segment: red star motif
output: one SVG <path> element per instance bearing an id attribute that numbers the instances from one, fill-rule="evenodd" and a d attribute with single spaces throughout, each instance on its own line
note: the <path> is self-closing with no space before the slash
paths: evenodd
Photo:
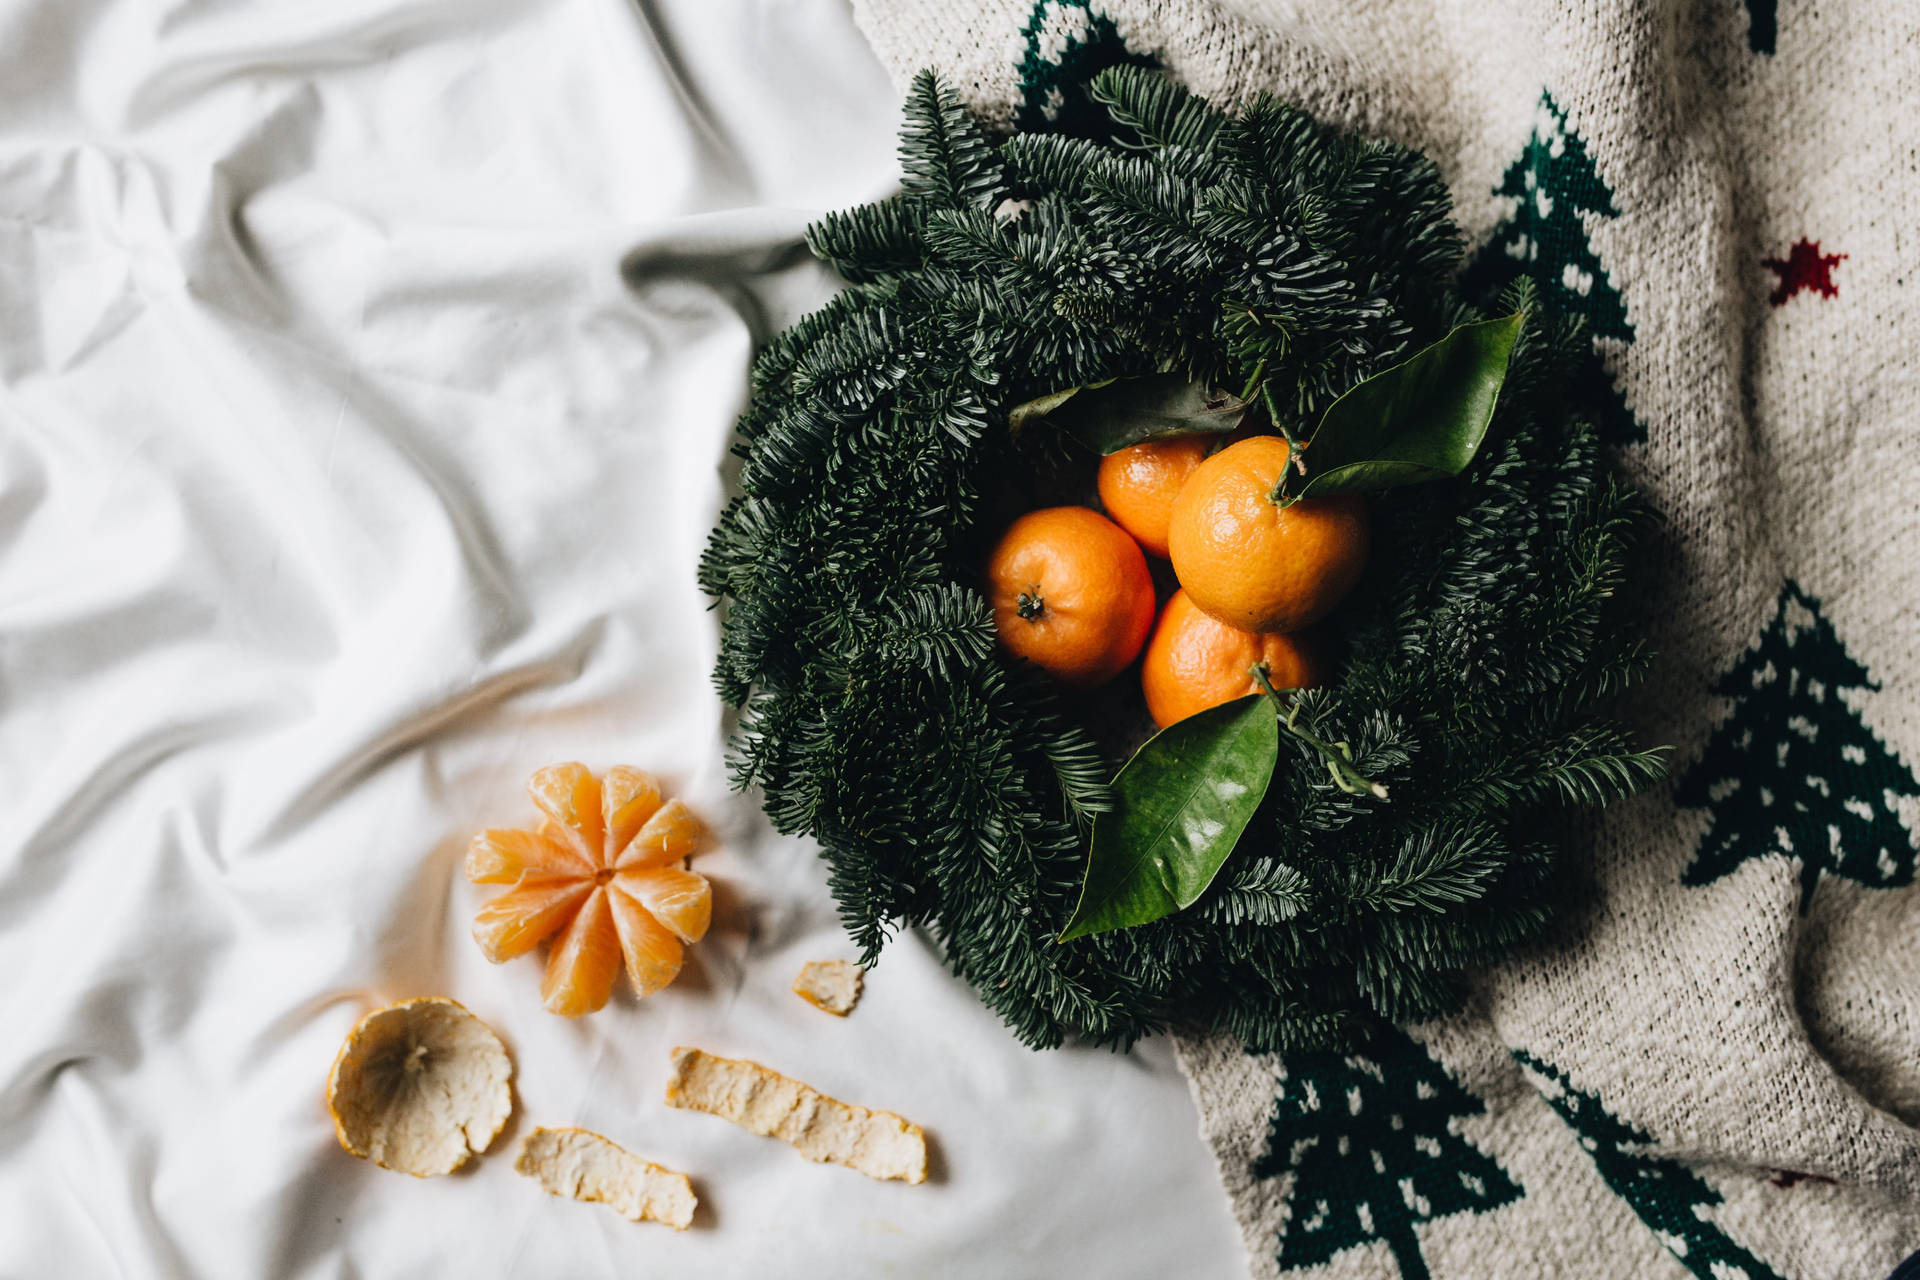
<path id="1" fill-rule="evenodd" d="M 1768 300 L 1774 306 L 1780 306 L 1797 293 L 1810 290 L 1829 298 L 1837 296 L 1837 288 L 1832 277 L 1833 269 L 1848 256 L 1844 254 L 1821 254 L 1819 243 L 1803 238 L 1793 245 L 1786 259 L 1768 258 L 1763 264 L 1779 278 Z"/>

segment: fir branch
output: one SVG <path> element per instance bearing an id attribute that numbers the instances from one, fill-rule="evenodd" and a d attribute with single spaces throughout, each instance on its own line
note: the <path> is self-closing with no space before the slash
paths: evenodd
<path id="1" fill-rule="evenodd" d="M 1110 153 L 1108 149 L 1090 140 L 1055 134 L 1020 134 L 1008 139 L 1000 148 L 1000 157 L 1016 194 L 1029 194 L 1039 197 L 1072 198 L 1083 195 L 1088 177 Z"/>
<path id="2" fill-rule="evenodd" d="M 1379 867 L 1355 866 L 1348 897 L 1362 908 L 1389 911 L 1444 911 L 1449 905 L 1470 901 L 1480 896 L 1504 866 L 1506 851 L 1493 831 L 1484 825 L 1463 829 L 1436 823 L 1413 830 L 1404 839 L 1391 862 Z"/>
<path id="3" fill-rule="evenodd" d="M 918 233 L 918 218 L 901 197 L 893 198 L 842 212 L 831 212 L 807 228 L 805 239 L 808 248 L 848 280 L 858 282 L 877 280 L 909 271 L 923 263 L 926 254 Z"/>
<path id="4" fill-rule="evenodd" d="M 1213 890 L 1198 908 L 1206 919 L 1235 924 L 1246 922 L 1261 925 L 1273 925 L 1293 918 L 1312 906 L 1313 898 L 1307 877 L 1296 868 L 1276 859 L 1269 858 L 1243 863 L 1225 884 Z"/>
<path id="5" fill-rule="evenodd" d="M 1664 747 L 1650 750 L 1633 750 L 1628 746 L 1624 734 L 1611 726 L 1599 725 L 1574 732 L 1539 758 L 1533 784 L 1537 788 L 1554 787 L 1567 802 L 1598 806 L 1629 796 L 1643 785 L 1663 779 L 1669 773 Z"/>
<path id="6" fill-rule="evenodd" d="M 1113 120 L 1135 135 L 1137 147 L 1179 147 L 1205 151 L 1212 148 L 1224 119 L 1211 105 L 1155 70 L 1132 65 L 1118 65 L 1101 72 L 1088 86 L 1088 97 L 1106 109 Z"/>
<path id="7" fill-rule="evenodd" d="M 1499 306 L 1538 317 L 1522 330 L 1486 446 L 1456 482 L 1397 490 L 1374 499 L 1372 568 L 1344 609 L 1345 673 L 1334 687 L 1292 696 L 1318 748 L 1290 735 L 1262 810 L 1208 893 L 1187 912 L 1061 948 L 1051 940 L 1075 902 L 1089 823 L 1110 806 L 1113 768 L 1071 702 L 999 652 L 974 578 L 985 546 L 1009 515 L 1086 461 L 1038 431 L 1007 439 L 1006 408 L 1045 392 L 1167 369 L 1255 396 L 1273 418 L 1304 424 L 1360 378 L 1478 313 L 1451 283 L 1460 248 L 1443 184 L 1424 156 L 1342 136 L 1268 97 L 1229 117 L 1154 74 L 1117 68 L 1094 86 L 1118 144 L 1022 134 L 996 151 L 950 90 L 926 73 L 907 95 L 901 196 L 817 221 L 807 243 L 853 285 L 764 347 L 738 429 L 739 481 L 699 562 L 699 583 L 725 609 L 714 685 L 741 713 L 728 758 L 735 784 L 759 788 L 775 829 L 817 837 L 845 926 L 870 963 L 900 927 L 926 926 L 955 970 L 1025 1043 L 1046 1047 L 1074 1037 L 1117 1046 L 1172 1023 L 1238 1035 L 1254 1050 L 1333 1045 L 1379 1018 L 1430 1017 L 1457 996 L 1461 966 L 1488 962 L 1545 927 L 1556 901 L 1566 804 L 1602 804 L 1655 778 L 1663 765 L 1597 712 L 1645 669 L 1628 589 L 1644 516 L 1567 392 L 1591 350 L 1578 322 L 1546 313 L 1523 282 Z M 1332 743 L 1391 799 L 1342 792 L 1326 767 Z"/>
<path id="8" fill-rule="evenodd" d="M 956 94 L 929 69 L 917 74 L 907 94 L 900 152 L 906 194 L 937 207 L 991 209 L 1001 194 L 1001 183 L 994 152 Z"/>

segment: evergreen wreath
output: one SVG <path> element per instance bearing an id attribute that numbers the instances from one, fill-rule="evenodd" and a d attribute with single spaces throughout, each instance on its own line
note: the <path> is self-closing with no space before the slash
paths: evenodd
<path id="1" fill-rule="evenodd" d="M 990 539 L 1077 463 L 1045 427 L 1009 432 L 1010 407 L 1062 388 L 1173 369 L 1204 385 L 1240 389 L 1275 421 L 1308 421 L 1347 388 L 1482 312 L 1453 283 L 1462 247 L 1436 167 L 1416 151 L 1344 137 L 1264 95 L 1229 117 L 1150 70 L 1121 65 L 1089 85 L 1111 123 L 1108 141 L 1024 132 L 993 145 L 930 71 L 907 95 L 901 194 L 815 223 L 807 241 L 851 286 L 764 348 L 738 428 L 739 486 L 702 557 L 702 587 L 727 605 L 715 683 L 741 713 L 732 760 L 736 785 L 760 787 L 774 827 L 818 839 L 844 923 L 871 964 L 896 926 L 928 926 L 959 973 L 1027 1044 L 1053 1047 L 1069 1035 L 1120 1047 L 1165 1026 L 1232 1032 L 1254 1051 L 1340 1044 L 1375 1022 L 1426 1019 L 1458 1002 L 1461 968 L 1494 959 L 1547 925 L 1566 856 L 1569 806 L 1607 804 L 1663 770 L 1600 710 L 1648 660 L 1619 596 L 1642 509 L 1602 458 L 1594 427 L 1565 396 L 1587 341 L 1574 322 L 1541 314 L 1523 283 L 1500 302 L 1529 312 L 1486 443 L 1462 476 L 1376 496 L 1374 559 L 1346 606 L 1345 662 L 1337 684 L 1297 696 L 1299 711 L 1322 739 L 1347 743 L 1355 769 L 1391 785 L 1390 801 L 1337 788 L 1322 756 L 1289 737 L 1262 809 L 1202 899 L 1143 926 L 1056 942 L 1079 892 L 1091 818 L 1105 809 L 1117 760 L 1095 736 L 1100 714 L 1002 653 L 977 578 Z"/>

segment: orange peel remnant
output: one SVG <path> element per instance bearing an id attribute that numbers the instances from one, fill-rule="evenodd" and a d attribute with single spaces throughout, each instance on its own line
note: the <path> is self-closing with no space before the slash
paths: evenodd
<path id="1" fill-rule="evenodd" d="M 655 1221 L 683 1231 L 691 1224 L 697 1200 L 687 1176 L 641 1159 L 599 1134 L 576 1128 L 536 1128 L 524 1138 L 514 1164 L 515 1171 L 536 1180 L 548 1193 L 585 1202 L 602 1202 L 633 1222 Z"/>
<path id="2" fill-rule="evenodd" d="M 671 1051 L 672 1070 L 665 1097 L 668 1106 L 713 1114 L 759 1135 L 781 1139 L 811 1161 L 837 1163 L 879 1180 L 897 1179 L 917 1184 L 927 1179 L 927 1149 L 923 1129 L 892 1113 L 846 1104 L 758 1063 L 721 1057 L 684 1045 Z"/>
<path id="3" fill-rule="evenodd" d="M 863 982 L 862 967 L 844 960 L 806 961 L 792 984 L 793 992 L 817 1008 L 840 1017 L 847 1016 L 860 998 Z"/>
<path id="4" fill-rule="evenodd" d="M 484 1023 L 451 999 L 428 997 L 400 1002 L 368 1013 L 350 1032 L 334 1061 L 326 1095 L 341 1147 L 386 1168 L 420 1177 L 445 1175 L 463 1166 L 472 1154 L 484 1152 L 501 1130 L 512 1111 L 511 1062 L 499 1038 Z"/>
<path id="5" fill-rule="evenodd" d="M 700 824 L 680 800 L 662 801 L 657 781 L 642 770 L 617 765 L 598 778 L 579 763 L 562 763 L 537 771 L 527 788 L 546 819 L 537 830 L 486 830 L 474 838 L 466 858 L 466 874 L 473 883 L 512 886 L 476 914 L 472 935 L 490 960 L 501 963 L 551 940 L 541 992 L 546 1009 L 573 1018 L 603 1008 L 623 966 L 639 996 L 646 996 L 670 984 L 683 966 L 683 946 L 703 937 L 711 920 L 711 890 L 706 880 L 683 865 L 700 840 Z"/>

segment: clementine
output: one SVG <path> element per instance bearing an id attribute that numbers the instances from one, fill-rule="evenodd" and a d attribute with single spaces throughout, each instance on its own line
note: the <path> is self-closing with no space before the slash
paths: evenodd
<path id="1" fill-rule="evenodd" d="M 1211 440 L 1200 435 L 1145 441 L 1103 457 L 1097 476 L 1098 495 L 1109 517 L 1134 537 L 1148 553 L 1163 559 L 1168 555 L 1167 536 L 1174 498 L 1206 456 Z"/>
<path id="2" fill-rule="evenodd" d="M 1261 691 L 1250 670 L 1257 663 L 1266 663 L 1270 682 L 1277 688 L 1311 688 L 1325 682 L 1325 660 L 1310 634 L 1253 633 L 1234 628 L 1201 611 L 1183 589 L 1171 597 L 1148 644 L 1142 670 L 1142 685 L 1149 712 L 1161 728 L 1215 706 Z"/>
<path id="3" fill-rule="evenodd" d="M 546 818 L 538 830 L 492 829 L 474 837 L 464 868 L 472 883 L 512 885 L 477 913 L 472 933 L 487 958 L 498 963 L 525 953 L 552 937 L 541 993 L 548 1011 L 575 1018 L 606 1004 L 623 963 L 638 995 L 645 996 L 669 984 L 683 967 L 683 944 L 699 941 L 709 926 L 712 896 L 707 880 L 682 865 L 700 840 L 699 822 L 679 799 L 662 803 L 657 781 L 644 771 L 617 765 L 599 779 L 578 762 L 542 768 L 528 783 L 529 793 Z"/>
<path id="4" fill-rule="evenodd" d="M 1274 495 L 1288 464 L 1288 445 L 1279 437 L 1254 437 L 1212 455 L 1195 470 L 1175 500 L 1169 531 L 1170 556 L 1176 576 L 1199 609 L 1226 623 L 1252 632 L 1288 632 L 1310 625 L 1329 613 L 1356 583 L 1368 557 L 1369 538 L 1367 507 L 1357 495 L 1301 500 L 1283 506 Z"/>
<path id="5" fill-rule="evenodd" d="M 1035 663 L 1066 683 L 1090 688 L 1112 678 L 1137 656 L 1154 621 L 1154 592 L 1146 561 L 1138 545 L 1119 526 L 1088 507 L 1064 506 L 1030 512 L 1012 523 L 990 556 L 986 572 L 989 598 L 1000 640 L 1010 652 Z"/>

